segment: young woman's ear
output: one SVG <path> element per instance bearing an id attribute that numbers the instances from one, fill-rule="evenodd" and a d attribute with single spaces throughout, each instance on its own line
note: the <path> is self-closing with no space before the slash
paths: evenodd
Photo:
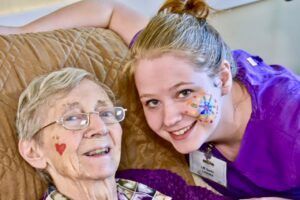
<path id="1" fill-rule="evenodd" d="M 221 92 L 222 96 L 223 96 L 229 93 L 231 89 L 233 80 L 232 79 L 231 68 L 230 64 L 227 60 L 223 60 L 222 65 L 221 63 L 220 71 L 218 75 L 219 78 L 221 82 L 220 86 L 221 88 Z"/>
<path id="2" fill-rule="evenodd" d="M 33 167 L 39 169 L 45 169 L 47 165 L 46 159 L 44 158 L 43 153 L 40 148 L 36 141 L 33 139 L 29 140 L 20 140 L 18 145 L 19 151 L 22 157 Z"/>

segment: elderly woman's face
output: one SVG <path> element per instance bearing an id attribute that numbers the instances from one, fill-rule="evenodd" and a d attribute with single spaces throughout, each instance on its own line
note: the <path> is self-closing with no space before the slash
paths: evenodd
<path id="1" fill-rule="evenodd" d="M 106 125 L 97 114 L 93 113 L 90 116 L 90 122 L 89 126 L 81 130 L 68 130 L 58 124 L 47 127 L 44 131 L 40 133 L 42 142 L 41 147 L 45 159 L 47 163 L 47 170 L 53 179 L 65 177 L 75 179 L 89 179 L 98 180 L 114 176 L 119 164 L 120 159 L 121 141 L 122 131 L 119 123 Z M 101 111 L 105 107 L 111 107 L 113 106 L 106 93 L 100 86 L 89 80 L 83 80 L 79 85 L 74 88 L 71 92 L 61 98 L 56 99 L 53 107 L 48 108 L 46 115 L 48 116 L 44 122 L 45 125 L 64 116 L 80 113 L 85 113 Z"/>

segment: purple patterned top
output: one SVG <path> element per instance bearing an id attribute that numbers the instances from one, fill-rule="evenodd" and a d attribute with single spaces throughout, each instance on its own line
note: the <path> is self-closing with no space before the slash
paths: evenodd
<path id="1" fill-rule="evenodd" d="M 235 50 L 233 55 L 238 67 L 238 73 L 236 79 L 245 85 L 252 99 L 252 113 L 243 138 L 238 156 L 234 162 L 228 161 L 215 147 L 212 152 L 214 156 L 227 162 L 227 188 L 210 181 L 206 180 L 211 186 L 221 193 L 236 198 L 244 198 L 270 196 L 276 196 L 294 199 L 300 199 L 300 95 L 300 84 L 299 77 L 280 65 L 266 65 L 261 58 L 257 56 L 253 56 L 242 50 Z M 205 151 L 207 143 L 199 149 Z"/>
<path id="2" fill-rule="evenodd" d="M 133 180 L 146 185 L 154 189 L 159 191 L 164 194 L 172 197 L 172 200 L 224 200 L 229 198 L 222 196 L 216 194 L 204 188 L 197 186 L 190 186 L 178 175 L 166 170 L 156 170 L 136 169 L 131 170 L 127 170 L 123 171 L 118 171 L 116 177 L 121 178 Z"/>

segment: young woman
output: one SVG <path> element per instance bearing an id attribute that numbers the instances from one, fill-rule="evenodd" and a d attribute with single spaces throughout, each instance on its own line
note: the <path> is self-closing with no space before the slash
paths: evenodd
<path id="1" fill-rule="evenodd" d="M 203 177 L 207 183 L 223 194 L 238 198 L 265 197 L 275 196 L 295 199 L 300 198 L 300 130 L 299 114 L 300 106 L 300 87 L 299 78 L 286 69 L 278 65 L 268 66 L 258 57 L 241 50 L 231 52 L 229 48 L 215 29 L 207 23 L 206 18 L 210 12 L 206 2 L 199 0 L 168 0 L 162 7 L 157 15 L 151 19 L 146 28 L 142 29 L 147 20 L 122 6 L 107 2 L 97 1 L 84 1 L 65 8 L 21 28 L 16 31 L 40 31 L 58 28 L 65 28 L 79 26 L 99 26 L 111 28 L 123 37 L 126 42 L 130 44 L 130 38 L 139 30 L 143 30 L 134 36 L 131 51 L 131 59 L 128 66 L 133 73 L 137 88 L 147 121 L 152 130 L 165 139 L 172 143 L 176 150 L 189 156 L 191 171 Z M 86 10 L 88 5 L 98 10 L 94 15 L 90 14 L 86 16 L 79 14 L 81 9 Z M 111 5 L 109 14 L 105 14 L 103 18 L 97 13 L 107 5 Z M 61 24 L 55 24 L 56 18 L 62 18 Z M 70 22 L 62 17 L 66 15 L 70 16 Z M 16 30 L 7 28 L 7 32 Z"/>
<path id="2" fill-rule="evenodd" d="M 296 199 L 300 198 L 300 122 L 299 118 L 300 110 L 300 85 L 299 78 L 286 69 L 278 65 L 270 66 L 266 65 L 261 58 L 253 56 L 243 50 L 231 51 L 219 34 L 206 20 L 209 11 L 207 6 L 203 1 L 191 0 L 186 2 L 175 0 L 170 0 L 162 7 L 160 12 L 156 15 L 136 38 L 131 49 L 131 59 L 128 64 L 133 72 L 137 88 L 147 121 L 152 130 L 166 140 L 173 144 L 176 150 L 189 156 L 191 171 L 203 177 L 210 185 L 223 194 L 239 198 L 270 196 L 275 196 Z"/>

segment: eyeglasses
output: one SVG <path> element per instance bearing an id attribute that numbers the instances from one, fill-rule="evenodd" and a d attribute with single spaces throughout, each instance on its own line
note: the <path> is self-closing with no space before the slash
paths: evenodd
<path id="1" fill-rule="evenodd" d="M 116 123 L 123 121 L 125 117 L 125 112 L 128 110 L 121 107 L 107 107 L 100 109 L 102 110 L 97 112 L 79 113 L 66 115 L 55 121 L 50 123 L 36 131 L 34 135 L 47 127 L 57 123 L 57 124 L 62 125 L 65 129 L 70 130 L 80 130 L 85 128 L 89 126 L 90 122 L 90 114 L 94 114 L 98 115 L 105 124 L 108 125 Z"/>

